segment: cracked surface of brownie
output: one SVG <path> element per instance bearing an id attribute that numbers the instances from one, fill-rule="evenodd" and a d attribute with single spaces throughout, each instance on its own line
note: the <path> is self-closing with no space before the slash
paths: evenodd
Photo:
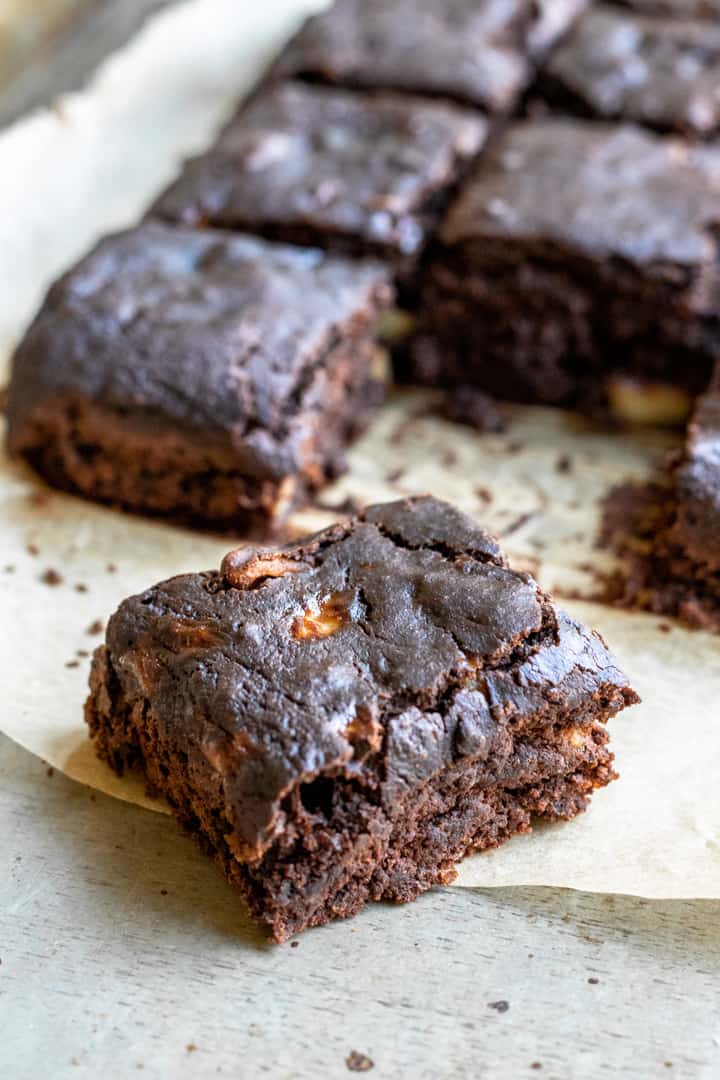
<path id="1" fill-rule="evenodd" d="M 281 55 L 273 72 L 279 77 L 295 77 L 356 88 L 404 91 L 437 96 L 477 106 L 490 113 L 509 112 L 531 77 L 532 67 L 528 59 L 534 30 L 537 36 L 536 49 L 546 47 L 555 22 L 528 0 L 490 0 L 479 5 L 475 0 L 446 0 L 442 5 L 432 0 L 340 0 L 331 9 L 309 19 Z"/>
<path id="2" fill-rule="evenodd" d="M 235 527 L 274 519 L 342 469 L 344 444 L 360 429 L 383 394 L 375 373 L 375 323 L 393 299 L 386 269 L 375 263 L 340 259 L 316 250 L 282 247 L 251 237 L 149 223 L 105 240 L 55 284 L 15 356 L 8 403 L 9 451 L 26 459 L 54 485 L 131 509 Z"/>
<path id="3" fill-rule="evenodd" d="M 510 570 L 494 540 L 451 506 L 429 497 L 378 506 L 290 548 L 229 553 L 220 571 L 177 577 L 123 603 L 108 625 L 106 645 L 96 653 L 86 716 L 99 753 L 119 771 L 128 763 L 141 763 L 152 786 L 167 796 L 177 815 L 242 890 L 254 915 L 269 924 L 278 939 L 336 916 L 351 914 L 370 899 L 410 900 L 433 884 L 452 880 L 454 864 L 471 850 L 488 848 L 529 827 L 533 814 L 569 818 L 584 809 L 593 790 L 614 778 L 605 725 L 607 718 L 637 699 L 601 639 L 557 610 L 528 575 Z"/>
<path id="4" fill-rule="evenodd" d="M 701 20 L 683 20 L 636 15 L 607 5 L 597 5 L 584 14 L 549 60 L 541 75 L 540 91 L 551 104 L 586 116 L 633 121 L 663 131 L 679 131 L 708 138 L 720 129 L 720 27 Z"/>
<path id="5" fill-rule="evenodd" d="M 159 198 L 151 212 L 169 220 L 252 231 L 277 240 L 348 251 L 354 254 L 383 254 L 404 264 L 419 255 L 469 160 L 477 154 L 485 139 L 487 124 L 475 111 L 398 94 L 362 94 L 298 83 L 267 87 L 238 112 L 209 152 L 188 162 L 178 180 Z"/>
<path id="6" fill-rule="evenodd" d="M 449 212 L 427 270 L 423 295 L 427 333 L 418 337 L 415 351 L 417 375 L 424 381 L 475 383 L 499 397 L 616 412 L 621 418 L 636 379 L 641 404 L 648 402 L 647 387 L 673 388 L 678 394 L 661 395 L 661 419 L 680 421 L 687 417 L 692 397 L 706 388 L 720 341 L 717 209 L 720 196 L 720 150 L 713 145 L 692 146 L 633 127 L 559 118 L 514 123 L 484 155 Z"/>

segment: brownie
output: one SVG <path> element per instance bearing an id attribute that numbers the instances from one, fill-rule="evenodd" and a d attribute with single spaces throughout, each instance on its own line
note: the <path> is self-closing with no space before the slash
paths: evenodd
<path id="1" fill-rule="evenodd" d="M 686 419 L 693 396 L 706 388 L 720 345 L 718 239 L 717 223 L 720 200 L 720 146 L 693 146 L 634 127 L 551 117 L 513 123 L 481 160 L 445 219 L 423 283 L 424 324 L 413 349 L 416 375 L 425 382 L 473 383 L 498 397 L 611 412 L 623 419 L 678 421 Z"/>
<path id="2" fill-rule="evenodd" d="M 468 161 L 480 150 L 486 136 L 486 121 L 474 111 L 406 95 L 358 93 L 291 82 L 263 90 L 232 119 L 211 151 L 187 163 L 179 179 L 160 197 L 151 212 L 171 221 L 246 230 L 277 240 L 343 250 L 352 254 L 380 254 L 403 266 L 416 260 Z"/>
<path id="3" fill-rule="evenodd" d="M 699 400 L 689 428 L 684 452 L 647 485 L 627 484 L 611 493 L 606 503 L 602 539 L 617 551 L 623 562 L 621 571 L 610 580 L 608 598 L 626 607 L 643 609 L 677 617 L 691 626 L 720 632 L 720 367 L 719 363 L 711 387 Z"/>
<path id="4" fill-rule="evenodd" d="M 585 116 L 629 120 L 663 131 L 684 131 L 697 136 L 710 136 L 720 131 L 720 26 L 697 20 L 637 16 L 605 5 L 598 5 L 582 17 L 548 63 L 541 81 L 542 93 L 553 105 Z"/>
<path id="5" fill-rule="evenodd" d="M 616 0 L 623 6 L 642 13 L 656 15 L 665 15 L 673 17 L 698 18 L 714 20 L 720 17 L 720 0 Z"/>
<path id="6" fill-rule="evenodd" d="M 297 36 L 289 43 L 275 67 L 274 77 L 296 77 L 353 88 L 376 90 L 395 90 L 437 96 L 476 106 L 492 114 L 509 112 L 530 79 L 532 68 L 529 58 L 533 30 L 541 35 L 534 47 L 542 48 L 553 21 L 546 0 L 543 13 L 531 0 L 399 0 L 340 0 L 330 9 L 307 20 Z"/>
<path id="7" fill-rule="evenodd" d="M 10 452 L 25 459 L 53 485 L 132 510 L 231 528 L 266 526 L 342 468 L 343 445 L 363 427 L 379 396 L 374 324 L 393 299 L 385 268 L 371 261 L 349 261 L 317 250 L 276 246 L 257 238 L 150 223 L 106 239 L 53 286 L 14 359 L 8 406 Z"/>
<path id="8" fill-rule="evenodd" d="M 527 39 L 531 55 L 537 60 L 543 60 L 549 52 L 569 31 L 579 16 L 589 7 L 590 0 L 535 0 L 534 11 L 534 18 L 527 35 Z"/>
<path id="9" fill-rule="evenodd" d="M 167 797 L 176 815 L 244 894 L 252 914 L 270 927 L 277 941 L 332 918 L 353 915 L 369 900 L 409 901 L 435 884 L 453 881 L 455 863 L 470 851 L 491 848 L 530 828 L 532 817 L 570 819 L 586 807 L 592 791 L 614 779 L 605 721 L 637 698 L 600 638 L 555 608 L 530 577 L 507 566 L 494 539 L 454 508 L 429 496 L 375 506 L 289 548 L 231 551 L 218 571 L 178 576 L 124 602 L 108 623 L 106 644 L 95 653 L 86 716 L 99 755 L 117 770 L 139 763 L 153 788 Z"/>

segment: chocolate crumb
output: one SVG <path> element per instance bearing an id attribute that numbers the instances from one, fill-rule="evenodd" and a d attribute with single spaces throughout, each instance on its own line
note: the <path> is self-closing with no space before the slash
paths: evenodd
<path id="1" fill-rule="evenodd" d="M 90 654 L 89 651 L 82 649 L 77 649 L 76 652 L 76 656 L 84 658 L 89 657 Z"/>
<path id="2" fill-rule="evenodd" d="M 596 985 L 599 983 L 599 979 L 595 977 L 589 977 L 587 981 L 588 981 L 588 983 L 592 985 Z"/>
<path id="3" fill-rule="evenodd" d="M 160 890 L 160 894 L 163 896 L 167 896 L 168 894 L 168 890 L 163 888 L 163 889 Z"/>
<path id="4" fill-rule="evenodd" d="M 499 1000 L 494 1002 L 488 1003 L 488 1007 L 500 1013 L 504 1013 L 508 1011 L 510 1006 L 508 1001 L 504 1000 Z"/>
<path id="5" fill-rule="evenodd" d="M 49 586 L 58 586 L 63 583 L 63 579 L 59 572 L 53 568 L 47 568 L 40 578 L 41 582 Z"/>
<path id="6" fill-rule="evenodd" d="M 110 574 L 116 573 L 117 567 L 115 563 L 109 562 L 106 566 L 106 572 Z"/>
<path id="7" fill-rule="evenodd" d="M 299 945 L 299 941 L 295 940 L 290 943 L 290 947 L 293 948 L 297 948 Z"/>
<path id="8" fill-rule="evenodd" d="M 366 1055 L 353 1050 L 345 1060 L 348 1070 L 356 1072 L 365 1072 L 371 1070 L 374 1066 L 374 1062 Z"/>
<path id="9" fill-rule="evenodd" d="M 55 770 L 52 766 L 48 766 L 48 767 L 46 771 L 46 775 L 51 779 L 54 775 Z"/>
<path id="10" fill-rule="evenodd" d="M 65 668 L 79 668 L 79 661 L 75 659 L 65 662 Z"/>
<path id="11" fill-rule="evenodd" d="M 74 587 L 76 592 L 81 593 L 86 593 L 88 590 L 88 586 L 83 583 L 77 583 Z"/>
<path id="12" fill-rule="evenodd" d="M 501 534 L 504 537 L 508 536 L 520 530 L 530 520 L 535 516 L 535 512 L 526 512 L 514 520 Z"/>
<path id="13" fill-rule="evenodd" d="M 192 1053 L 198 1050 L 197 1045 L 191 1042 L 187 1044 L 186 1049 L 187 1053 Z"/>
<path id="14" fill-rule="evenodd" d="M 672 626 L 668 623 L 662 622 L 657 624 L 657 628 L 660 632 L 664 634 L 668 634 L 672 632 Z"/>
<path id="15" fill-rule="evenodd" d="M 385 478 L 386 483 L 393 485 L 397 484 L 405 475 L 405 468 L 397 468 L 390 470 L 386 473 Z"/>
<path id="16" fill-rule="evenodd" d="M 337 504 L 333 504 L 320 500 L 316 500 L 313 505 L 317 509 L 331 512 L 343 515 L 353 515 L 357 513 L 360 508 L 360 504 L 356 498 L 352 496 L 348 496 Z"/>
<path id="17" fill-rule="evenodd" d="M 531 1063 L 530 1068 L 534 1070 L 538 1070 L 542 1069 L 542 1065 L 540 1062 L 536 1061 L 536 1062 Z"/>
<path id="18" fill-rule="evenodd" d="M 102 633 L 104 628 L 103 623 L 100 619 L 95 619 L 87 628 L 86 633 L 89 635 L 97 635 Z"/>
<path id="19" fill-rule="evenodd" d="M 512 441 L 507 443 L 505 450 L 508 454 L 514 455 L 522 452 L 525 448 L 524 444 L 520 442 Z"/>
<path id="20" fill-rule="evenodd" d="M 458 463 L 458 455 L 456 451 L 452 449 L 446 449 L 441 456 L 441 464 L 448 469 L 454 466 Z"/>
<path id="21" fill-rule="evenodd" d="M 570 473 L 573 469 L 573 462 L 570 456 L 566 454 L 562 454 L 558 458 L 555 464 L 555 468 L 558 473 L 565 474 Z"/>
<path id="22" fill-rule="evenodd" d="M 40 553 L 39 547 L 33 543 L 28 543 L 26 546 L 27 553 L 33 557 L 37 557 Z"/>
<path id="23" fill-rule="evenodd" d="M 437 408 L 437 414 L 445 419 L 468 426 L 481 433 L 499 433 L 507 430 L 507 419 L 491 396 L 472 386 L 459 386 L 447 391 Z"/>
<path id="24" fill-rule="evenodd" d="M 474 492 L 478 499 L 487 505 L 490 505 L 493 501 L 494 495 L 488 488 L 480 486 L 475 488 Z"/>

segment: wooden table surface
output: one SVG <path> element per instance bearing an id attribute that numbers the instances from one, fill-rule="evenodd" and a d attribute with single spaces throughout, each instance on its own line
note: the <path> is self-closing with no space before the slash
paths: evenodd
<path id="1" fill-rule="evenodd" d="M 116 1077 L 343 1077 L 362 1065 L 378 1078 L 485 1077 L 489 1078 L 720 1077 L 720 904 L 705 902 L 663 903 L 550 890 L 438 890 L 407 907 L 373 906 L 353 921 L 309 932 L 294 946 L 273 947 L 248 921 L 236 894 L 169 819 L 114 801 L 71 782 L 0 735 L 0 1077 L 10 1080 Z M 101 56 L 121 43 L 162 0 L 44 0 L 45 7 L 64 10 L 0 58 L 0 124 L 84 81 Z"/>

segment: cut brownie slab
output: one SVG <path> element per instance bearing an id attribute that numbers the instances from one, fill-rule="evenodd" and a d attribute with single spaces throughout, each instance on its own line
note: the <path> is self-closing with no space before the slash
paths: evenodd
<path id="1" fill-rule="evenodd" d="M 531 46 L 528 39 L 541 20 L 539 48 L 545 46 L 552 21 L 529 0 L 442 0 L 340 0 L 328 11 L 309 19 L 281 56 L 274 72 L 280 77 L 295 76 L 316 81 L 363 89 L 397 90 L 433 95 L 475 105 L 492 114 L 510 111 L 529 80 L 532 69 L 528 57 Z"/>
<path id="2" fill-rule="evenodd" d="M 354 93 L 293 82 L 264 90 L 232 120 L 210 152 L 187 163 L 179 179 L 160 198 L 151 212 L 173 221 L 247 230 L 275 239 L 362 254 L 383 254 L 402 266 L 415 261 L 470 159 L 479 152 L 486 135 L 486 120 L 469 110 L 403 95 Z"/>
<path id="3" fill-rule="evenodd" d="M 720 344 L 718 230 L 720 195 L 720 148 L 713 145 L 695 147 L 633 127 L 555 118 L 514 123 L 483 158 L 449 212 L 427 272 L 423 302 L 429 335 L 416 343 L 416 370 L 421 379 L 477 384 L 500 397 L 601 410 L 611 408 L 620 418 L 673 421 L 685 420 L 693 396 L 706 388 Z"/>
<path id="4" fill-rule="evenodd" d="M 393 299 L 384 268 L 374 263 L 333 258 L 318 250 L 281 247 L 250 237 L 149 224 L 107 239 L 51 288 L 44 305 L 15 356 L 8 406 L 10 451 L 25 458 L 54 485 L 130 509 L 236 528 L 272 521 L 342 468 L 343 445 L 364 425 L 382 390 L 375 374 L 374 324 Z"/>
<path id="5" fill-rule="evenodd" d="M 608 119 L 617 118 L 634 121 L 661 130 L 680 130 L 704 137 L 720 131 L 720 26 L 697 20 L 645 17 L 600 4 L 582 17 L 548 63 L 541 79 L 541 89 L 548 101 L 558 107 L 585 115 Z"/>
<path id="6" fill-rule="evenodd" d="M 607 501 L 602 538 L 621 555 L 625 567 L 610 583 L 609 597 L 622 605 L 675 616 L 691 626 L 720 631 L 720 368 L 719 364 L 711 388 L 699 400 L 689 429 L 686 448 L 681 457 L 648 485 L 627 485 L 612 492 Z"/>
<path id="7" fill-rule="evenodd" d="M 301 929 L 355 913 L 370 899 L 410 900 L 433 885 L 452 881 L 455 863 L 470 851 L 492 847 L 529 828 L 532 817 L 571 818 L 585 808 L 591 793 L 614 778 L 604 722 L 637 698 L 599 637 L 557 611 L 531 578 L 508 567 L 493 539 L 450 505 L 428 497 L 376 506 L 297 545 L 276 551 L 236 551 L 227 556 L 220 571 L 176 577 L 124 602 L 109 622 L 106 643 L 94 657 L 86 716 L 98 753 L 118 771 L 135 762 L 143 766 L 151 786 L 167 796 L 176 814 L 244 894 L 253 915 L 268 924 L 279 941 Z"/>

